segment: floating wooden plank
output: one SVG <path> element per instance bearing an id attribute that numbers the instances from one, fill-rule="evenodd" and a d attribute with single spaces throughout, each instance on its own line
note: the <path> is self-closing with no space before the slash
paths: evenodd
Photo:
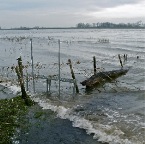
<path id="1" fill-rule="evenodd" d="M 84 86 L 86 86 L 86 88 L 93 87 L 95 85 L 100 84 L 107 81 L 111 81 L 121 76 L 126 74 L 127 73 L 129 69 L 122 69 L 118 70 L 115 70 L 103 72 L 100 72 L 91 76 L 91 77 L 86 80 L 85 80 L 82 82 L 80 83 Z"/>

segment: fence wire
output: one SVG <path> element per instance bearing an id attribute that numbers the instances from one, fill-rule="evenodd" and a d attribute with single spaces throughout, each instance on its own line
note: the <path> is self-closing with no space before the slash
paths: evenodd
<path id="1" fill-rule="evenodd" d="M 40 75 L 49 76 L 58 76 L 58 43 L 57 38 L 51 37 L 50 36 L 46 37 L 29 37 L 22 36 L 18 37 L 4 37 L 0 39 L 1 49 L 2 49 L 0 61 L 1 61 L 0 66 L 0 82 L 7 81 L 11 81 L 17 84 L 17 77 L 15 72 L 15 68 L 17 64 L 17 59 L 21 55 L 23 63 L 24 79 L 26 80 L 27 74 L 30 75 L 29 82 L 29 90 L 32 90 L 32 71 L 31 66 L 32 68 L 30 45 L 30 38 L 32 38 L 33 42 L 34 71 L 36 77 Z M 118 51 L 111 53 L 110 54 L 108 48 L 112 49 L 111 41 L 107 39 L 95 39 L 91 38 L 88 40 L 75 39 L 68 40 L 64 38 L 61 42 L 60 56 L 61 56 L 60 66 L 61 76 L 63 78 L 72 78 L 71 75 L 69 66 L 68 59 L 72 60 L 73 69 L 80 89 L 84 91 L 83 87 L 81 86 L 80 82 L 88 78 L 93 75 L 93 56 L 96 56 L 97 61 L 97 72 L 101 72 L 110 70 L 115 69 L 121 69 L 120 64 L 118 58 Z M 110 89 L 117 92 L 121 90 L 123 91 L 127 90 L 129 91 L 133 89 L 136 90 L 140 90 L 139 86 L 133 83 L 133 81 L 130 76 L 130 72 L 126 76 L 122 77 L 117 80 L 115 80 L 111 83 L 103 85 L 102 88 L 96 88 L 99 92 L 103 91 L 107 91 Z M 128 57 L 128 61 L 123 61 L 124 67 L 135 67 L 145 59 L 142 59 L 139 62 L 135 57 L 137 54 L 133 57 L 131 53 Z M 46 91 L 46 82 L 47 81 L 35 78 L 36 91 L 41 92 Z M 72 84 L 61 83 L 61 91 L 70 93 L 70 89 L 74 88 Z M 54 81 L 52 84 L 52 91 L 58 91 L 58 82 Z M 123 60 L 123 52 L 121 56 Z M 133 74 L 134 70 L 131 71 Z"/>

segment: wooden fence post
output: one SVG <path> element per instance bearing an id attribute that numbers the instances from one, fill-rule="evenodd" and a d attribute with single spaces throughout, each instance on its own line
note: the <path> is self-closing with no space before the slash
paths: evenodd
<path id="1" fill-rule="evenodd" d="M 94 72 L 94 76 L 96 73 L 96 59 L 94 55 L 93 60 Z"/>
<path id="2" fill-rule="evenodd" d="M 27 87 L 29 87 L 28 83 L 29 79 L 28 76 L 28 72 L 26 75 L 26 89 L 28 92 L 29 88 Z"/>
<path id="3" fill-rule="evenodd" d="M 68 59 L 69 64 L 71 72 L 71 74 L 73 79 L 76 80 L 75 77 L 75 75 L 73 71 L 72 64 L 70 59 Z M 78 87 L 77 82 L 75 83 L 76 89 L 76 93 L 79 93 L 79 91 Z"/>
<path id="4" fill-rule="evenodd" d="M 118 56 L 118 57 L 120 61 L 121 67 L 123 67 L 122 61 L 119 53 Z"/>
<path id="5" fill-rule="evenodd" d="M 23 69 L 22 60 L 20 56 L 17 60 L 18 60 L 18 66 L 16 66 L 15 70 L 17 74 L 19 83 L 21 88 L 22 96 L 22 97 L 25 101 L 26 105 L 32 105 L 32 102 L 29 98 L 26 92 L 24 84 L 23 73 Z"/>

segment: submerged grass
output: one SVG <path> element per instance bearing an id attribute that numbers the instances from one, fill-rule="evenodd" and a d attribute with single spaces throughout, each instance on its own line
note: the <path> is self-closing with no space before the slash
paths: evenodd
<path id="1" fill-rule="evenodd" d="M 23 121 L 23 117 L 26 113 L 28 109 L 28 106 L 26 106 L 24 99 L 23 100 L 21 96 L 17 96 L 17 97 L 10 99 L 8 99 L 0 100 L 0 144 L 7 144 L 12 143 L 12 139 L 11 139 L 13 136 L 16 128 L 20 127 L 21 124 L 22 126 Z"/>

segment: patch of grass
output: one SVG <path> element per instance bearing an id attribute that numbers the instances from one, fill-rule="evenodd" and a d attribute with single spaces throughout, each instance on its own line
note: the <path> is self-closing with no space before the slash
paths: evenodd
<path id="1" fill-rule="evenodd" d="M 37 111 L 36 113 L 35 111 L 34 118 L 39 118 L 45 113 L 42 111 Z"/>
<path id="2" fill-rule="evenodd" d="M 0 100 L 0 143 L 3 144 L 7 144 L 11 143 L 11 137 L 12 137 L 14 133 L 16 128 L 20 126 L 23 120 L 22 119 L 22 118 L 26 113 L 28 109 L 28 106 L 26 106 L 25 101 L 21 98 L 23 97 L 19 96 L 11 99 L 8 99 Z"/>

